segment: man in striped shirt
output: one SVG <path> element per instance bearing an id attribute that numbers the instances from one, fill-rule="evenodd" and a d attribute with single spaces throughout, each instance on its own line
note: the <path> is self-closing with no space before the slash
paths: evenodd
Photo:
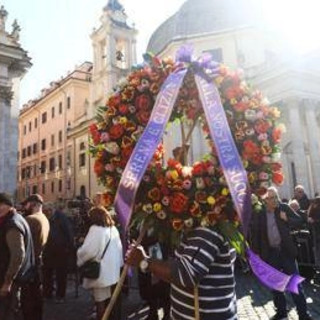
<path id="1" fill-rule="evenodd" d="M 151 272 L 157 277 L 171 283 L 171 319 L 178 320 L 191 320 L 195 319 L 195 288 L 198 288 L 199 296 L 199 311 L 201 320 L 237 320 L 234 269 L 234 263 L 236 256 L 235 250 L 230 248 L 229 244 L 215 228 L 198 227 L 188 233 L 183 239 L 175 254 L 175 259 L 167 261 L 162 261 L 151 259 L 147 256 L 141 247 L 131 247 L 127 254 L 127 263 L 133 266 L 140 266 L 140 269 L 145 272 Z"/>

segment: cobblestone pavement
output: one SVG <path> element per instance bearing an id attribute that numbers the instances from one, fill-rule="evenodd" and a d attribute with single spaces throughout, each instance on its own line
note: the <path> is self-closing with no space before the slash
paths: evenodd
<path id="1" fill-rule="evenodd" d="M 239 320 L 269 320 L 275 313 L 270 292 L 264 287 L 258 283 L 256 279 L 250 274 L 245 274 L 238 272 L 236 277 L 237 279 L 237 288 L 238 310 Z M 69 282 L 67 298 L 65 303 L 61 304 L 57 304 L 53 301 L 49 301 L 45 302 L 45 315 L 44 320 L 88 320 L 89 316 L 93 310 L 93 303 L 88 292 L 79 287 L 79 297 L 75 298 L 75 288 L 74 283 Z M 320 286 L 315 285 L 312 281 L 305 281 L 304 285 L 305 291 L 307 297 L 308 307 L 315 320 L 320 320 Z M 129 295 L 123 299 L 123 313 L 125 314 L 136 307 L 140 302 L 137 288 L 132 286 Z M 290 310 L 288 320 L 299 320 L 293 305 L 291 297 L 288 297 L 288 307 Z"/>

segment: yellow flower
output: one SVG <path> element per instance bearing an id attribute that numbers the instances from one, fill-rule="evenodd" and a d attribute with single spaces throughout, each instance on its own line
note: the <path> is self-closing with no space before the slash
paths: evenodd
<path id="1" fill-rule="evenodd" d="M 162 209 L 162 205 L 158 202 L 153 205 L 153 210 L 154 212 L 158 212 Z"/>
<path id="2" fill-rule="evenodd" d="M 210 205 L 214 205 L 216 201 L 214 197 L 213 196 L 209 196 L 207 199 L 208 204 Z"/>
<path id="3" fill-rule="evenodd" d="M 221 193 L 223 196 L 227 196 L 229 194 L 229 190 L 227 188 L 223 188 L 221 192 Z"/>
<path id="4" fill-rule="evenodd" d="M 174 181 L 175 180 L 178 179 L 179 175 L 177 171 L 176 170 L 172 170 L 170 171 L 171 177 Z"/>
<path id="5" fill-rule="evenodd" d="M 235 105 L 237 103 L 237 99 L 233 98 L 230 100 L 230 104 L 233 105 Z"/>
<path id="6" fill-rule="evenodd" d="M 120 117 L 119 122 L 121 123 L 119 124 L 123 124 L 127 123 L 128 119 L 125 117 Z"/>

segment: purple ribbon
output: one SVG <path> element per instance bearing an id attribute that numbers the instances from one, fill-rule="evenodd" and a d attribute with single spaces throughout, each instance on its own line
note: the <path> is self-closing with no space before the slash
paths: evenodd
<path id="1" fill-rule="evenodd" d="M 195 78 L 201 100 L 205 113 L 211 136 L 215 144 L 218 155 L 233 201 L 242 223 L 244 234 L 246 237 L 251 217 L 251 194 L 246 171 L 243 166 L 228 123 L 218 90 L 213 83 L 196 74 Z"/>
<path id="2" fill-rule="evenodd" d="M 291 275 L 287 275 L 272 267 L 261 259 L 248 248 L 247 254 L 250 265 L 253 272 L 256 276 L 262 283 L 268 287 L 273 290 L 282 291 L 280 292 L 289 291 L 298 294 L 299 292 L 299 284 L 305 279 L 297 274 Z"/>
<path id="3" fill-rule="evenodd" d="M 127 228 L 132 214 L 136 193 L 142 178 L 153 156 L 157 146 L 160 142 L 167 123 L 172 112 L 173 107 L 178 95 L 179 89 L 187 72 L 187 69 L 182 69 L 174 73 L 170 74 L 162 86 L 160 92 L 157 97 L 153 110 L 148 123 L 144 131 L 136 145 L 123 173 L 117 191 L 115 198 L 115 209 L 119 217 L 119 222 L 125 231 Z"/>

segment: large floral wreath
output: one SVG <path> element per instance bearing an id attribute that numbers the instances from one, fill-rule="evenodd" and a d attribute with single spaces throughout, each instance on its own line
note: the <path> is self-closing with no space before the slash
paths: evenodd
<path id="1" fill-rule="evenodd" d="M 170 159 L 164 165 L 164 149 L 161 143 L 157 149 L 140 185 L 136 196 L 133 220 L 147 217 L 160 236 L 168 237 L 168 232 L 185 230 L 198 225 L 212 225 L 225 221 L 238 221 L 238 216 L 235 212 L 228 187 L 222 171 L 214 144 L 211 139 L 195 83 L 192 68 L 190 68 L 181 88 L 169 122 L 179 121 L 187 123 L 190 129 L 188 137 L 197 123 L 200 123 L 204 136 L 210 147 L 211 152 L 203 157 L 202 161 L 198 161 L 190 166 L 184 165 L 188 146 L 185 140 L 178 150 L 175 159 Z M 171 59 L 160 59 L 147 54 L 145 64 L 134 69 L 125 80 L 120 81 L 114 93 L 109 98 L 105 106 L 99 108 L 96 122 L 90 126 L 91 140 L 90 152 L 95 156 L 94 170 L 100 183 L 105 186 L 105 200 L 107 206 L 112 207 L 122 173 L 138 140 L 147 124 L 161 86 L 170 73 L 181 67 L 181 62 L 175 62 Z M 218 88 L 231 130 L 250 183 L 252 191 L 257 194 L 262 194 L 271 183 L 282 184 L 283 176 L 281 171 L 279 143 L 283 127 L 278 122 L 281 112 L 275 107 L 269 106 L 268 102 L 259 91 L 252 90 L 241 77 L 241 73 L 231 71 L 225 66 L 221 64 L 218 69 L 218 75 L 212 80 Z M 167 150 L 171 154 L 173 150 Z"/>

